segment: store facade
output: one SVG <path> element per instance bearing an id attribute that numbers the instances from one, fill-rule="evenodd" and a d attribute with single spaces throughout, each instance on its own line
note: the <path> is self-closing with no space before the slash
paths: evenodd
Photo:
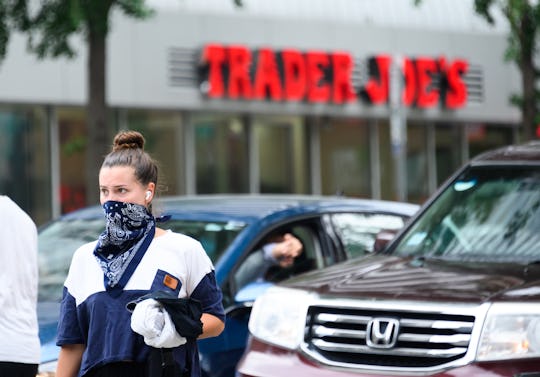
<path id="1" fill-rule="evenodd" d="M 503 29 L 456 28 L 451 22 L 425 31 L 415 26 L 379 24 L 375 22 L 338 22 L 334 19 L 285 17 L 251 9 L 240 11 L 203 10 L 187 1 L 182 9 L 159 9 L 152 19 L 137 22 L 115 14 L 108 50 L 108 101 L 111 108 L 109 125 L 111 136 L 119 129 L 138 129 L 147 137 L 147 150 L 161 163 L 161 195 L 187 195 L 217 193 L 268 193 L 333 194 L 421 202 L 464 161 L 486 149 L 519 141 L 519 112 L 509 104 L 510 95 L 519 92 L 519 72 L 502 60 L 507 38 Z M 0 132 L 3 145 L 1 191 L 14 197 L 39 223 L 84 205 L 84 157 L 86 132 L 85 99 L 85 50 L 75 60 L 37 61 L 24 50 L 25 39 L 15 35 L 0 73 Z"/>

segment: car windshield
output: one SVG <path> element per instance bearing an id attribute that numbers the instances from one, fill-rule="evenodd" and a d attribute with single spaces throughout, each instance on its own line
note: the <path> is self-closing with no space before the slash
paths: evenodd
<path id="1" fill-rule="evenodd" d="M 104 227 L 104 218 L 96 218 L 93 219 L 57 220 L 39 231 L 38 239 L 39 253 L 38 251 L 39 280 L 38 301 L 60 301 L 62 294 L 62 287 L 67 274 L 73 253 L 82 244 L 96 240 Z"/>
<path id="2" fill-rule="evenodd" d="M 95 241 L 104 228 L 104 219 L 99 217 L 94 219 L 58 220 L 41 229 L 39 233 L 39 251 L 38 255 L 39 265 L 39 285 L 38 298 L 40 302 L 51 301 L 60 301 L 62 294 L 62 287 L 67 274 L 73 253 L 80 246 L 88 242 Z M 214 264 L 223 252 L 245 226 L 243 223 L 182 220 L 171 219 L 158 226 L 188 235 L 200 241 Z"/>
<path id="3" fill-rule="evenodd" d="M 540 168 L 531 166 L 493 167 L 484 166 L 480 168 L 470 168 L 445 189 L 442 193 L 393 248 L 395 254 L 428 257 L 438 257 L 446 259 L 502 262 L 509 261 L 529 263 L 540 260 Z"/>
<path id="4" fill-rule="evenodd" d="M 188 235 L 199 241 L 214 264 L 215 264 L 225 250 L 232 242 L 245 226 L 246 224 L 232 221 L 226 222 L 200 221 L 186 220 L 177 220 L 173 219 L 164 223 L 162 227 L 166 229 L 170 229 L 176 232 Z"/>

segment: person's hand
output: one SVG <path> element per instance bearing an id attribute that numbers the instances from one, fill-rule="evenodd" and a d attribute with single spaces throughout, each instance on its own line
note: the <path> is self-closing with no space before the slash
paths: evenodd
<path id="1" fill-rule="evenodd" d="M 299 239 L 295 237 L 289 233 L 283 234 L 282 241 L 276 243 L 272 252 L 273 257 L 277 260 L 280 266 L 284 268 L 289 267 L 293 264 L 295 258 L 299 256 L 303 252 L 303 248 L 302 244 Z"/>
<path id="2" fill-rule="evenodd" d="M 174 348 L 186 343 L 187 339 L 178 334 L 170 316 L 160 303 L 153 299 L 145 299 L 136 304 L 135 308 L 132 313 L 131 320 L 131 329 L 135 332 L 143 336 L 145 344 L 155 348 Z"/>

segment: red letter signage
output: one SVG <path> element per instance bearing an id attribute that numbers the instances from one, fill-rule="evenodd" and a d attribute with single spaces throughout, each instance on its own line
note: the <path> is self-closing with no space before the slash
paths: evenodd
<path id="1" fill-rule="evenodd" d="M 251 62 L 251 53 L 247 48 L 240 46 L 232 46 L 228 48 L 229 64 L 229 77 L 228 94 L 230 98 L 235 99 L 241 97 L 245 99 L 250 99 L 252 95 L 251 83 L 249 75 L 249 69 Z"/>
<path id="2" fill-rule="evenodd" d="M 344 104 L 366 99 L 373 105 L 388 105 L 389 100 L 391 56 L 382 54 L 369 59 L 369 78 L 363 83 L 353 82 L 353 70 L 357 62 L 350 53 L 339 51 L 334 52 L 314 51 L 301 52 L 295 49 L 275 50 L 271 48 L 263 48 L 253 51 L 244 46 L 236 45 L 225 46 L 217 44 L 208 44 L 202 51 L 203 76 L 205 92 L 209 99 L 218 99 L 224 97 L 237 100 L 268 100 L 276 102 L 285 101 Z M 443 57 L 436 58 L 424 57 L 404 57 L 397 80 L 402 80 L 401 104 L 406 107 L 431 108 L 439 105 L 451 110 L 462 108 L 467 104 L 467 85 L 463 78 L 469 67 L 468 62 L 462 59 L 448 61 Z"/>
<path id="3" fill-rule="evenodd" d="M 309 102 L 328 102 L 330 95 L 330 88 L 327 81 L 326 82 L 325 72 L 329 67 L 329 59 L 327 54 L 318 51 L 316 52 L 309 52 L 306 54 L 307 74 L 307 81 L 308 85 L 307 92 L 307 98 Z"/>
<path id="4" fill-rule="evenodd" d="M 255 79 L 254 92 L 254 99 L 265 99 L 267 91 L 270 95 L 270 98 L 275 101 L 281 100 L 282 96 L 282 89 L 279 74 L 277 67 L 275 56 L 272 50 L 268 49 L 260 49 L 258 55 L 258 61 Z"/>
<path id="5" fill-rule="evenodd" d="M 417 85 L 416 71 L 415 69 L 414 62 L 407 58 L 403 59 L 404 81 L 404 88 L 402 96 L 402 102 L 404 106 L 408 107 L 413 105 L 416 101 Z"/>
<path id="6" fill-rule="evenodd" d="M 419 108 L 425 108 L 434 107 L 439 100 L 439 90 L 432 85 L 432 81 L 433 74 L 437 73 L 438 71 L 437 65 L 434 59 L 426 58 L 418 58 L 416 61 L 418 84 L 417 102 L 416 103 Z"/>
<path id="7" fill-rule="evenodd" d="M 333 69 L 333 102 L 339 104 L 356 100 L 356 94 L 351 84 L 351 75 L 354 63 L 350 55 L 346 53 L 335 53 L 332 55 Z"/>
<path id="8" fill-rule="evenodd" d="M 306 72 L 306 66 L 304 58 L 300 52 L 295 50 L 283 50 L 281 54 L 283 65 L 285 99 L 291 101 L 299 101 L 304 99 L 305 97 L 307 85 Z"/>
<path id="9" fill-rule="evenodd" d="M 208 81 L 209 87 L 208 96 L 211 98 L 221 98 L 224 94 L 224 83 L 221 71 L 225 58 L 225 48 L 218 45 L 207 45 L 204 50 L 202 60 L 209 68 L 209 76 Z"/>
<path id="10" fill-rule="evenodd" d="M 387 103 L 389 96 L 389 73 L 391 58 L 386 55 L 379 55 L 369 62 L 376 72 L 378 80 L 373 78 L 369 80 L 365 87 L 365 90 L 370 100 L 374 104 L 378 104 Z"/>
<path id="11" fill-rule="evenodd" d="M 446 108 L 453 109 L 459 108 L 465 105 L 467 98 L 467 89 L 465 84 L 462 79 L 462 75 L 468 70 L 468 65 L 466 61 L 462 60 L 455 60 L 448 68 L 446 73 L 447 87 L 448 85 L 445 101 Z"/>

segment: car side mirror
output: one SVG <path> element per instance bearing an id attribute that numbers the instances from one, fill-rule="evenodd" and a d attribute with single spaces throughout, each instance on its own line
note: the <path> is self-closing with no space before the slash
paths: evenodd
<path id="1" fill-rule="evenodd" d="M 397 234 L 397 230 L 392 230 L 386 229 L 378 232 L 375 238 L 373 250 L 376 253 L 383 251 L 390 242 L 395 236 Z"/>
<path id="2" fill-rule="evenodd" d="M 242 315 L 247 312 L 250 312 L 254 302 L 256 298 L 266 291 L 270 287 L 274 284 L 267 282 L 252 282 L 241 288 L 237 293 L 234 300 L 234 304 L 226 308 L 225 312 L 226 312 L 227 317 L 236 316 Z"/>

